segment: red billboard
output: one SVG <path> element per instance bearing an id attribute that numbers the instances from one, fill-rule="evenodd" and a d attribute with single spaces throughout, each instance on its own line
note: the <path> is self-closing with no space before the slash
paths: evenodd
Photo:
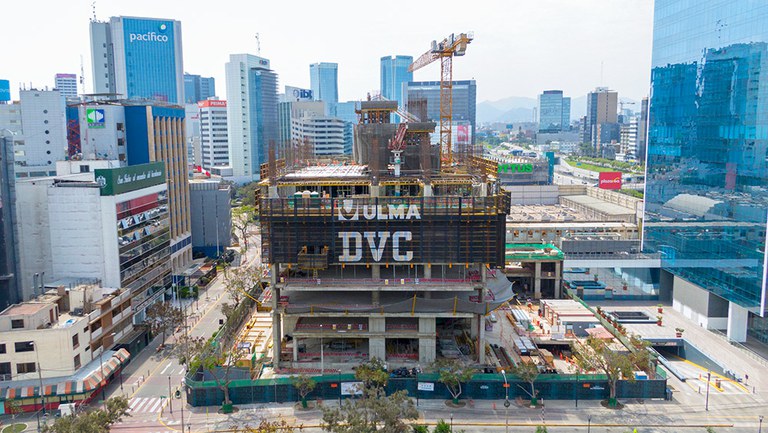
<path id="1" fill-rule="evenodd" d="M 199 101 L 197 104 L 199 108 L 214 107 L 227 107 L 227 102 L 224 100 L 206 100 L 202 101 Z"/>
<path id="2" fill-rule="evenodd" d="M 607 189 L 616 190 L 621 189 L 622 185 L 622 172 L 599 172 L 599 182 L 598 186 L 602 189 Z"/>

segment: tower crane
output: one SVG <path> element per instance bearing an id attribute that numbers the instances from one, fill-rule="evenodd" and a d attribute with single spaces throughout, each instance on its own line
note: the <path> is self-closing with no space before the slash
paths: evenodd
<path id="1" fill-rule="evenodd" d="M 442 161 L 449 165 L 453 163 L 452 150 L 452 61 L 454 56 L 465 56 L 467 45 L 473 41 L 473 33 L 451 34 L 441 42 L 433 41 L 431 49 L 423 54 L 408 67 L 409 72 L 415 71 L 439 59 L 441 67 L 440 92 L 440 144 Z"/>

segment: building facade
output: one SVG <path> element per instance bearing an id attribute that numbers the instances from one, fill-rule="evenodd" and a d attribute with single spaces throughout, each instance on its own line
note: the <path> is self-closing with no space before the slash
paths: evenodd
<path id="1" fill-rule="evenodd" d="M 469 136 L 469 142 L 474 144 L 476 128 L 476 98 L 477 92 L 475 80 L 453 81 L 452 99 L 452 116 L 454 127 L 464 125 L 470 129 L 465 133 Z M 440 81 L 417 82 L 411 81 L 406 84 L 405 101 L 408 111 L 421 117 L 418 109 L 414 109 L 416 105 L 426 103 L 426 119 L 423 118 L 419 120 L 439 122 L 440 118 Z M 453 143 L 459 143 L 461 132 L 457 129 L 454 133 Z M 432 136 L 433 141 L 438 140 L 438 134 Z"/>
<path id="2" fill-rule="evenodd" d="M 763 60 L 768 54 L 768 5 L 744 0 L 675 1 L 659 0 L 655 3 L 654 32 L 649 117 L 644 232 L 644 250 L 662 253 L 662 267 L 672 275 L 674 305 L 702 326 L 726 330 L 730 339 L 744 342 L 748 335 L 768 343 L 768 322 L 766 318 L 766 220 L 768 216 L 768 161 L 765 156 L 768 148 L 766 105 L 768 97 L 761 89 L 768 76 L 768 68 Z"/>
<path id="3" fill-rule="evenodd" d="M 211 167 L 218 166 L 225 166 L 229 165 L 229 150 L 228 135 L 227 112 L 227 101 L 213 99 L 198 101 L 201 133 L 201 142 L 200 146 L 201 154 L 201 164 L 203 168 L 210 170 Z"/>
<path id="4" fill-rule="evenodd" d="M 324 62 L 320 63 L 310 64 L 310 85 L 313 95 L 314 100 L 319 100 L 328 103 L 337 103 L 339 99 L 338 94 L 338 63 L 331 63 Z"/>
<path id="5" fill-rule="evenodd" d="M 313 157 L 320 158 L 332 156 L 339 156 L 345 154 L 345 134 L 346 126 L 344 121 L 339 119 L 321 116 L 314 116 L 308 113 L 292 119 L 292 137 L 299 143 L 307 143 L 311 145 Z"/>
<path id="6" fill-rule="evenodd" d="M 15 179 L 13 174 L 14 168 L 13 145 L 12 135 L 8 134 L 6 130 L 0 129 L 0 205 L 0 253 L 0 309 L 4 309 L 10 305 L 21 300 L 19 288 L 19 267 L 17 250 L 18 246 L 16 232 L 17 228 Z"/>
<path id="7" fill-rule="evenodd" d="M 154 100 L 177 104 L 184 103 L 184 86 L 181 23 L 175 20 L 131 17 L 113 17 L 107 22 L 91 21 L 90 26 L 92 63 L 95 93 L 117 93 L 120 98 Z"/>
<path id="8" fill-rule="evenodd" d="M 59 90 L 64 98 L 78 98 L 77 78 L 76 74 L 60 73 L 55 74 L 55 89 Z"/>
<path id="9" fill-rule="evenodd" d="M 278 142 L 277 78 L 277 74 L 269 69 L 269 60 L 248 54 L 232 54 L 229 61 L 225 66 L 227 84 L 229 155 L 235 179 L 240 183 L 248 182 L 259 177 L 261 164 L 267 161 L 269 144 Z"/>
<path id="10" fill-rule="evenodd" d="M 405 107 L 404 86 L 409 82 L 413 81 L 413 72 L 408 72 L 408 67 L 413 61 L 413 56 L 385 56 L 380 59 L 380 91 L 382 96 L 387 99 L 397 101 L 399 107 Z"/>
<path id="11" fill-rule="evenodd" d="M 587 142 L 591 143 L 593 148 L 599 157 L 601 151 L 602 143 L 609 143 L 613 140 L 618 142 L 619 138 L 618 117 L 618 92 L 611 91 L 604 87 L 599 87 L 587 95 L 587 110 L 585 128 L 585 139 L 588 138 Z"/>
<path id="12" fill-rule="evenodd" d="M 570 130 L 570 105 L 571 99 L 568 97 L 563 97 L 563 92 L 560 90 L 545 90 L 539 97 L 539 132 L 546 133 L 555 133 Z"/>
<path id="13" fill-rule="evenodd" d="M 184 102 L 188 104 L 194 104 L 212 97 L 216 96 L 215 85 L 215 79 L 212 77 L 202 77 L 198 75 L 184 73 Z"/>
<path id="14" fill-rule="evenodd" d="M 231 245 L 231 207 L 230 203 L 231 195 L 231 186 L 218 180 L 210 179 L 193 179 L 190 183 L 190 194 L 192 213 L 191 217 L 192 225 L 192 244 L 194 252 L 203 252 L 206 256 L 214 258 L 219 257 L 224 250 Z"/>
<path id="15" fill-rule="evenodd" d="M 20 110 L 23 133 L 14 139 L 15 177 L 20 178 L 37 177 L 55 175 L 56 161 L 65 159 L 67 146 L 66 133 L 65 99 L 61 92 L 57 90 L 46 91 L 32 90 L 21 90 L 20 95 Z"/>

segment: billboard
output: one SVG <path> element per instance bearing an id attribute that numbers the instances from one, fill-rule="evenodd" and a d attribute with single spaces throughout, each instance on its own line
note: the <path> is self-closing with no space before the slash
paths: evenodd
<path id="1" fill-rule="evenodd" d="M 199 101 L 197 104 L 199 108 L 218 107 L 227 107 L 227 101 L 223 100 L 206 100 L 202 101 Z"/>
<path id="2" fill-rule="evenodd" d="M 617 190 L 621 189 L 622 185 L 622 172 L 599 172 L 599 182 L 598 186 L 602 189 Z"/>
<path id="3" fill-rule="evenodd" d="M 116 195 L 148 187 L 165 183 L 166 179 L 165 172 L 165 163 L 161 162 L 150 163 L 120 168 L 106 169 L 94 169 L 95 181 L 100 185 L 100 195 L 105 196 Z"/>
<path id="4" fill-rule="evenodd" d="M 176 52 L 175 29 L 175 22 L 170 20 L 145 19 L 137 18 L 122 18 L 123 28 L 123 43 L 125 54 L 128 98 L 148 98 L 175 103 L 182 102 L 177 92 L 177 84 L 183 79 L 177 75 L 177 57 L 182 55 Z"/>
<path id="5" fill-rule="evenodd" d="M 4 80 L 0 79 L 0 101 L 6 102 L 11 100 L 10 89 L 10 85 L 9 80 Z"/>
<path id="6" fill-rule="evenodd" d="M 86 108 L 86 119 L 88 128 L 94 129 L 95 128 L 100 129 L 105 127 L 105 110 L 96 108 Z"/>
<path id="7" fill-rule="evenodd" d="M 313 94 L 312 90 L 308 89 L 304 89 L 296 87 L 285 85 L 285 92 L 286 98 L 290 101 L 309 101 L 313 100 Z"/>
<path id="8" fill-rule="evenodd" d="M 375 263 L 388 264 L 423 263 L 486 263 L 496 267 L 504 264 L 505 221 L 509 208 L 508 195 L 488 197 L 439 197 L 330 199 L 317 197 L 276 199 L 262 199 L 260 203 L 260 219 L 266 235 L 261 236 L 266 259 L 271 263 L 298 263 L 304 260 L 321 260 L 330 264 L 366 265 Z"/>

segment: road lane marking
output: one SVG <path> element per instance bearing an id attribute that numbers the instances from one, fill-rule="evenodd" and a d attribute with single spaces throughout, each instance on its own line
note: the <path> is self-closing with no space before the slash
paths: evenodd
<path id="1" fill-rule="evenodd" d="M 172 363 L 173 362 L 169 362 L 167 366 L 165 367 L 161 373 L 162 374 L 164 375 L 167 370 L 171 367 Z"/>

